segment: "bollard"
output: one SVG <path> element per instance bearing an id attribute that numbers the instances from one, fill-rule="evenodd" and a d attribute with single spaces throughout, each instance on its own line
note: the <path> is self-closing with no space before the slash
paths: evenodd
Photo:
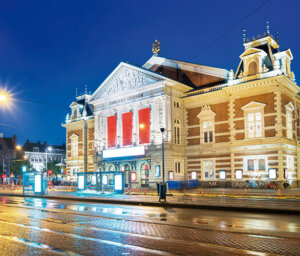
<path id="1" fill-rule="evenodd" d="M 278 190 L 278 197 L 281 197 L 281 191 L 279 187 Z"/>
<path id="2" fill-rule="evenodd" d="M 224 187 L 222 190 L 222 196 L 224 196 Z"/>
<path id="3" fill-rule="evenodd" d="M 202 187 L 202 196 L 204 196 L 204 191 Z"/>
<path id="4" fill-rule="evenodd" d="M 185 191 L 185 187 L 184 190 L 184 196 L 186 194 Z"/>
<path id="5" fill-rule="evenodd" d="M 144 190 L 144 195 L 146 195 L 146 187 Z"/>
<path id="6" fill-rule="evenodd" d="M 247 188 L 245 186 L 245 195 L 247 195 Z"/>

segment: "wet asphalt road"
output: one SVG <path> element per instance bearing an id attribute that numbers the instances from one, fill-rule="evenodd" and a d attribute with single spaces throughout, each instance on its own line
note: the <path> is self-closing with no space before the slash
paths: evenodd
<path id="1" fill-rule="evenodd" d="M 213 211 L 186 209 L 130 206 L 106 204 L 80 203 L 69 201 L 62 201 L 33 198 L 2 197 L 0 199 L 0 255 L 270 255 L 300 255 L 300 217 L 291 215 L 281 215 L 246 213 L 223 211 Z"/>

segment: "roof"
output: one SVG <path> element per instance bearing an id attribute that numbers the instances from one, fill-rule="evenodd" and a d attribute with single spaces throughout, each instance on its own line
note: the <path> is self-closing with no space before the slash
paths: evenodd
<path id="1" fill-rule="evenodd" d="M 225 69 L 218 68 L 204 65 L 171 59 L 158 56 L 154 54 L 143 66 L 143 68 L 147 69 L 171 79 L 175 80 L 178 82 L 194 87 L 200 87 L 217 82 L 223 82 L 227 79 L 229 72 Z"/>

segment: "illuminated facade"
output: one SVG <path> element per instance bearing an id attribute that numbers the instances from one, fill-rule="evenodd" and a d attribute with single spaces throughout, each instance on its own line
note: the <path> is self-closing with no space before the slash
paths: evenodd
<path id="1" fill-rule="evenodd" d="M 290 50 L 280 51 L 278 43 L 268 32 L 262 37 L 248 41 L 244 39 L 245 50 L 240 56 L 241 61 L 236 72 L 227 70 L 169 59 L 154 55 L 141 67 L 122 62 L 116 68 L 87 100 L 94 110 L 89 120 L 93 137 L 88 137 L 91 144 L 89 156 L 94 152 L 94 164 L 90 159 L 88 171 L 98 172 L 97 180 L 104 187 L 113 185 L 115 175 L 122 174 L 125 187 L 138 188 L 156 187 L 156 183 L 162 181 L 162 135 L 165 141 L 165 181 L 178 180 L 199 180 L 200 186 L 208 186 L 212 181 L 219 186 L 239 186 L 247 180 L 261 181 L 264 186 L 270 181 L 275 181 L 280 184 L 287 180 L 294 186 L 299 179 L 300 171 L 299 122 L 300 100 L 298 95 L 300 91 L 296 83 L 290 64 L 293 57 Z M 67 132 L 69 155 L 71 155 L 72 136 L 76 138 L 71 133 Z M 68 121 L 66 127 L 74 121 Z M 163 135 L 160 128 L 165 128 Z"/>
<path id="2" fill-rule="evenodd" d="M 219 181 L 219 185 L 229 180 L 233 187 L 243 183 L 247 180 L 258 180 L 261 187 L 267 187 L 267 182 L 276 181 L 280 186 L 285 180 L 295 186 L 299 177 L 300 164 L 299 151 L 299 105 L 300 101 L 299 94 L 300 90 L 295 82 L 295 78 L 290 66 L 293 57 L 290 50 L 280 51 L 278 43 L 268 32 L 265 36 L 249 41 L 245 39 L 244 43 L 245 51 L 240 55 L 241 61 L 236 72 L 230 71 L 226 83 L 186 93 L 183 101 L 186 109 L 186 126 L 187 134 L 186 157 L 186 172 L 188 179 L 200 179 L 203 183 L 211 181 Z"/>
<path id="3" fill-rule="evenodd" d="M 94 126 L 93 107 L 87 102 L 90 96 L 86 91 L 84 94 L 76 97 L 76 101 L 72 102 L 70 106 L 71 110 L 71 115 L 67 114 L 66 121 L 63 125 L 66 129 L 66 172 L 67 182 L 77 182 L 77 174 L 81 172 L 93 172 L 95 168 L 94 167 Z"/>

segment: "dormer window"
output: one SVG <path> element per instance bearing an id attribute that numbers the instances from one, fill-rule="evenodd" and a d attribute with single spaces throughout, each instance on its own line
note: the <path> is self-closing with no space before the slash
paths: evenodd
<path id="1" fill-rule="evenodd" d="M 255 61 L 251 61 L 249 65 L 248 66 L 248 74 L 249 76 L 254 75 L 258 73 L 258 69 L 257 62 Z"/>
<path id="2" fill-rule="evenodd" d="M 242 110 L 244 110 L 244 118 L 245 134 L 245 138 L 250 139 L 256 138 L 260 138 L 264 137 L 264 109 L 265 105 L 266 104 L 253 101 L 242 107 Z"/>
<path id="3" fill-rule="evenodd" d="M 39 147 L 33 147 L 33 152 L 39 152 Z"/>

